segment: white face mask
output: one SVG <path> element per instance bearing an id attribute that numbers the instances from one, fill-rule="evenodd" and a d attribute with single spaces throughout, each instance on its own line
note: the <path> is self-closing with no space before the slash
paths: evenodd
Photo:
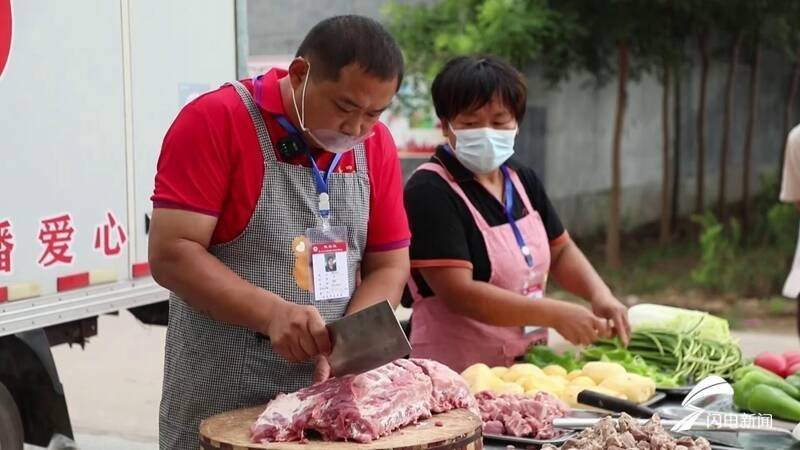
<path id="1" fill-rule="evenodd" d="M 514 154 L 514 146 L 517 129 L 507 130 L 490 128 L 454 129 L 450 125 L 450 130 L 456 137 L 455 154 L 456 158 L 467 168 L 474 173 L 487 173 L 496 170 Z"/>
<path id="2" fill-rule="evenodd" d="M 293 104 L 299 120 L 301 128 L 310 137 L 322 148 L 327 151 L 333 153 L 345 153 L 371 136 L 371 132 L 361 136 L 351 136 L 334 130 L 324 129 L 318 129 L 313 132 L 305 126 L 305 98 L 308 81 L 310 77 L 310 62 L 306 61 L 308 68 L 303 84 L 301 99 L 301 107 L 299 110 L 294 89 L 292 89 L 292 96 Z"/>

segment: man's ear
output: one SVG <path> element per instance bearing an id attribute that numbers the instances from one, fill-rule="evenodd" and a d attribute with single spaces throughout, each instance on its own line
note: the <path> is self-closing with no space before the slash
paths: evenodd
<path id="1" fill-rule="evenodd" d="M 291 85 L 293 89 L 297 89 L 301 84 L 305 78 L 308 72 L 309 66 L 308 62 L 302 57 L 296 57 L 291 62 L 288 69 Z"/>

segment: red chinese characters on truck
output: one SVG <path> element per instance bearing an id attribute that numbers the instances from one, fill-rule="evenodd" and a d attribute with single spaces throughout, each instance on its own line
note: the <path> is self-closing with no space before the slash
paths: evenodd
<path id="1" fill-rule="evenodd" d="M 69 253 L 73 237 L 75 231 L 71 224 L 72 219 L 69 213 L 55 217 L 41 220 L 41 226 L 38 237 L 39 241 L 45 249 L 37 263 L 46 268 L 58 263 L 68 264 L 72 263 L 74 256 Z"/>
<path id="2" fill-rule="evenodd" d="M 12 273 L 12 255 L 14 247 L 14 237 L 11 228 L 11 222 L 8 220 L 0 221 L 0 272 L 5 273 Z"/>
<path id="3" fill-rule="evenodd" d="M 115 256 L 120 254 L 122 246 L 126 243 L 127 237 L 123 228 L 118 222 L 112 212 L 107 212 L 107 221 L 96 228 L 95 233 L 94 248 L 99 251 L 100 250 L 107 256 Z"/>

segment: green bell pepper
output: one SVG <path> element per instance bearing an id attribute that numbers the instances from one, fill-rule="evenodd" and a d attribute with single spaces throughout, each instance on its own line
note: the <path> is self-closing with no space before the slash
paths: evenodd
<path id="1" fill-rule="evenodd" d="M 753 394 L 754 388 L 761 385 L 773 387 L 780 390 L 795 399 L 800 399 L 800 390 L 779 377 L 775 378 L 765 373 L 758 371 L 751 371 L 734 384 L 734 404 L 738 407 L 746 409 Z"/>
<path id="2" fill-rule="evenodd" d="M 800 373 L 796 374 L 791 375 L 785 379 L 785 381 L 799 390 L 800 390 Z"/>
<path id="3" fill-rule="evenodd" d="M 783 390 L 766 384 L 761 384 L 753 387 L 747 401 L 747 409 L 753 412 L 763 414 L 770 414 L 775 417 L 796 422 L 800 421 L 800 402 L 793 398 Z"/>
<path id="4" fill-rule="evenodd" d="M 756 372 L 765 374 L 770 377 L 776 380 L 783 380 L 783 378 L 773 372 L 770 371 L 755 365 L 751 364 L 740 368 L 734 371 L 732 378 L 734 382 L 738 382 L 748 374 L 752 372 Z"/>

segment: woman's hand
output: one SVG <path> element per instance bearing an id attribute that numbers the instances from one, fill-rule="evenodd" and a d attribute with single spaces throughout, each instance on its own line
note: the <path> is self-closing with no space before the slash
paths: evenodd
<path id="1" fill-rule="evenodd" d="M 630 337 L 630 325 L 628 319 L 627 308 L 609 292 L 605 292 L 591 300 L 592 310 L 595 315 L 610 321 L 613 325 L 612 335 L 616 334 L 623 342 L 627 347 Z"/>
<path id="2" fill-rule="evenodd" d="M 549 325 L 568 341 L 575 345 L 589 345 L 599 338 L 608 336 L 610 332 L 606 321 L 596 316 L 589 310 L 581 306 L 565 302 L 559 301 L 553 312 L 554 316 L 553 323 Z"/>

